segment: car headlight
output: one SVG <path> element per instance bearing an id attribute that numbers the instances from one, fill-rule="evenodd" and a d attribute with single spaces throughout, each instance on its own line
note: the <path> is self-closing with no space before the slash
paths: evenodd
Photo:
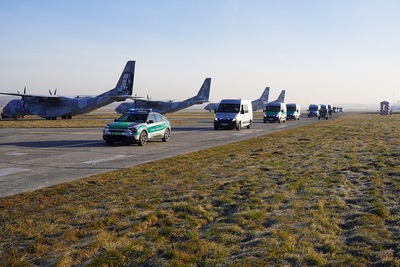
<path id="1" fill-rule="evenodd" d="M 108 131 L 109 130 L 109 126 L 107 125 L 103 128 L 103 132 Z"/>
<path id="2" fill-rule="evenodd" d="M 127 127 L 129 128 L 127 129 L 133 133 L 137 133 L 137 127 L 131 126 L 132 127 Z"/>

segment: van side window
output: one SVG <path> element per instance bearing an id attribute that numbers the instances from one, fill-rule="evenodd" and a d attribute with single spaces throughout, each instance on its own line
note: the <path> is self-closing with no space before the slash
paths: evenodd
<path id="1" fill-rule="evenodd" d="M 242 110 L 245 112 L 243 113 L 248 113 L 249 111 L 248 106 L 249 105 L 245 104 L 243 105 L 242 106 Z"/>

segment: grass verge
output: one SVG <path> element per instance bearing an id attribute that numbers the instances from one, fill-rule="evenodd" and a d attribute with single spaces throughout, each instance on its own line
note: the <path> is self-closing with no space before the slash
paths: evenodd
<path id="1" fill-rule="evenodd" d="M 196 266 L 400 266 L 400 138 L 400 116 L 348 114 L 336 119 L 255 138 L 113 172 L 107 173 L 33 192 L 0 199 L 0 266 L 7 266 Z"/>
<path id="2" fill-rule="evenodd" d="M 0 119 L 0 129 L 3 128 L 80 128 L 103 127 L 108 123 L 121 116 L 122 115 L 114 112 L 107 113 L 90 113 L 88 114 L 75 116 L 71 119 L 66 119 L 48 120 L 34 116 L 27 116 L 18 120 L 10 119 Z M 170 121 L 174 125 L 185 123 L 190 123 L 194 119 L 205 119 L 212 122 L 214 113 L 207 112 L 179 112 L 167 114 L 165 115 Z"/>

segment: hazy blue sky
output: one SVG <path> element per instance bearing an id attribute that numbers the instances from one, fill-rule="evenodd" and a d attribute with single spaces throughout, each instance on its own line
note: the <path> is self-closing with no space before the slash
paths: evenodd
<path id="1" fill-rule="evenodd" d="M 391 101 L 400 99 L 400 0 L 238 0 L 160 1 L 128 1 L 78 0 L 60 1 L 0 0 L 0 92 L 22 91 L 25 85 L 30 93 L 46 93 L 57 88 L 58 94 L 67 95 L 85 94 L 96 95 L 114 87 L 127 60 L 136 59 L 136 68 L 134 91 L 139 96 L 149 95 L 154 99 L 184 99 L 196 94 L 206 76 L 212 78 L 210 99 L 217 102 L 222 98 L 234 98 L 253 99 L 258 98 L 265 87 L 270 86 L 270 100 L 275 99 L 282 89 L 286 89 L 286 102 L 311 103 L 378 103 L 383 100 Z"/>

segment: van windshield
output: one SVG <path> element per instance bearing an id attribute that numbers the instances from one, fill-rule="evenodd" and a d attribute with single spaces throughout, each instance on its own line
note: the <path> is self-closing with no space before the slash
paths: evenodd
<path id="1" fill-rule="evenodd" d="M 279 112 L 280 110 L 280 106 L 267 106 L 266 109 L 267 112 L 274 112 L 275 111 Z"/>
<path id="2" fill-rule="evenodd" d="M 315 111 L 318 110 L 318 107 L 316 106 L 311 106 L 310 105 L 309 110 Z"/>
<path id="3" fill-rule="evenodd" d="M 217 112 L 234 113 L 238 113 L 240 109 L 240 104 L 220 104 L 218 107 Z"/>
<path id="4" fill-rule="evenodd" d="M 296 107 L 294 106 L 287 106 L 287 111 L 296 111 Z"/>

